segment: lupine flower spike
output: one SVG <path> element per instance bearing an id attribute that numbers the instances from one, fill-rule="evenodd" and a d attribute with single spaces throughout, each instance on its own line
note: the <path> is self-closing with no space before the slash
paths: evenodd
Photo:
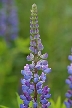
<path id="1" fill-rule="evenodd" d="M 38 28 L 39 27 L 38 23 L 37 8 L 36 4 L 33 4 L 32 7 L 30 21 L 30 46 L 29 48 L 31 52 L 30 55 L 27 56 L 27 61 L 31 61 L 31 64 L 26 64 L 26 66 L 24 66 L 24 70 L 21 70 L 21 74 L 25 77 L 22 79 L 21 78 L 22 87 L 23 95 L 20 95 L 20 97 L 23 101 L 23 104 L 20 104 L 20 108 L 29 108 L 29 104 L 31 100 L 33 104 L 33 107 L 31 108 L 40 108 L 39 106 L 40 104 L 41 108 L 49 108 L 50 104 L 51 103 L 47 100 L 50 98 L 51 94 L 49 94 L 50 88 L 48 86 L 44 86 L 43 88 L 43 83 L 45 82 L 46 78 L 46 73 L 47 75 L 50 71 L 51 73 L 51 68 L 48 67 L 48 63 L 46 59 L 47 59 L 48 55 L 47 53 L 46 53 L 42 55 L 41 52 L 43 49 L 44 48 L 41 42 L 41 41 Z M 39 97 L 40 101 L 38 99 Z"/>
<path id="2" fill-rule="evenodd" d="M 66 78 L 66 82 L 69 86 L 69 89 L 65 95 L 66 95 L 67 101 L 65 102 L 66 108 L 72 108 L 72 47 L 71 49 L 71 55 L 68 56 L 68 58 L 71 62 L 69 66 L 67 67 L 69 76 L 67 80 Z"/>

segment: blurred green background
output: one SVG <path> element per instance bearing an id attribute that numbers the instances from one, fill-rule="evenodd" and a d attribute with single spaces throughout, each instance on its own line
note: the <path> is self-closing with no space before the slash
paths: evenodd
<path id="1" fill-rule="evenodd" d="M 38 7 L 38 12 L 39 28 L 40 34 L 44 48 L 43 53 L 47 52 L 48 54 L 48 59 L 49 67 L 53 68 L 52 69 L 52 72 L 48 75 L 46 76 L 48 77 L 46 83 L 47 84 L 48 84 L 51 89 L 50 93 L 52 94 L 52 100 L 53 98 L 55 102 L 57 98 L 57 97 L 61 95 L 62 101 L 63 102 L 65 98 L 65 92 L 66 92 L 68 88 L 66 84 L 65 85 L 65 80 L 68 76 L 67 69 L 67 65 L 69 65 L 68 56 L 70 54 L 70 50 L 72 46 L 72 1 L 70 0 L 16 0 L 16 5 L 18 9 L 19 28 L 19 32 L 18 37 L 12 44 L 12 46 L 10 49 L 3 38 L 0 39 L 0 104 L 3 105 L 7 106 L 11 108 L 15 108 L 19 107 L 17 105 L 16 92 L 19 92 L 21 87 L 20 80 L 22 77 L 21 73 L 20 73 L 26 63 L 29 63 L 26 61 L 26 57 L 29 53 L 29 48 L 28 50 L 29 44 L 29 40 L 30 32 L 29 34 L 30 29 L 29 24 L 30 26 L 30 13 L 31 7 L 33 3 L 36 3 Z"/>

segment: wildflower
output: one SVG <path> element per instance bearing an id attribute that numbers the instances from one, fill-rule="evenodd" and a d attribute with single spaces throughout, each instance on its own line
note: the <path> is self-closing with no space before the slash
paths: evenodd
<path id="1" fill-rule="evenodd" d="M 66 78 L 66 82 L 69 86 L 70 90 L 69 89 L 65 95 L 67 99 L 67 101 L 65 101 L 66 108 L 71 108 L 72 106 L 72 98 L 71 100 L 72 96 L 72 52 L 71 50 L 71 55 L 68 56 L 68 58 L 71 62 L 69 66 L 67 67 L 69 76 L 67 80 Z"/>
<path id="2" fill-rule="evenodd" d="M 13 0 L 3 0 L 1 1 L 2 7 L 0 10 L 0 36 L 4 37 L 4 39 L 8 42 L 15 39 L 18 35 L 18 20 L 17 13 L 17 9 L 15 5 Z"/>
<path id="3" fill-rule="evenodd" d="M 50 71 L 51 73 L 51 68 L 48 67 L 48 63 L 46 59 L 47 59 L 48 55 L 47 53 L 46 53 L 42 55 L 41 52 L 43 49 L 44 48 L 41 42 L 41 41 L 38 28 L 39 27 L 38 23 L 37 8 L 36 4 L 33 4 L 32 7 L 30 21 L 30 45 L 29 49 L 31 52 L 27 57 L 27 61 L 32 61 L 32 63 L 30 64 L 26 64 L 26 66 L 24 66 L 24 70 L 21 71 L 21 73 L 24 77 L 25 78 L 21 79 L 22 87 L 23 95 L 20 95 L 20 98 L 23 100 L 23 104 L 20 105 L 20 108 L 28 108 L 29 106 L 30 101 L 34 102 L 33 103 L 33 108 L 37 108 L 39 103 L 37 100 L 38 99 L 38 95 L 40 95 L 40 101 L 42 108 L 48 108 L 50 106 L 50 102 L 48 100 L 51 96 L 51 94 L 49 94 L 50 88 L 47 86 L 43 87 L 43 83 L 45 82 L 46 78 L 46 73 L 47 75 Z M 39 72 L 39 70 L 43 72 L 40 74 L 38 74 Z M 34 96 L 31 95 L 35 94 L 34 95 Z"/>

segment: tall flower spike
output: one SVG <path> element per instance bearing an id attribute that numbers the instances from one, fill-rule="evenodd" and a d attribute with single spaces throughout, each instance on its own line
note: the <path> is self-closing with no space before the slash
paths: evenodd
<path id="1" fill-rule="evenodd" d="M 67 99 L 67 101 L 65 101 L 66 108 L 71 108 L 72 106 L 72 47 L 71 50 L 71 55 L 68 56 L 68 58 L 71 62 L 69 66 L 67 67 L 69 76 L 67 80 L 66 78 L 66 82 L 69 86 L 69 89 L 65 95 Z"/>
<path id="2" fill-rule="evenodd" d="M 29 106 L 30 101 L 34 102 L 33 103 L 33 108 L 37 108 L 40 106 L 38 105 L 41 103 L 42 108 L 48 108 L 50 106 L 50 102 L 48 102 L 49 97 L 50 99 L 51 94 L 49 94 L 50 88 L 47 86 L 43 87 L 43 83 L 45 82 L 46 78 L 46 74 L 48 74 L 51 70 L 52 69 L 48 67 L 48 63 L 46 59 L 47 59 L 48 55 L 47 53 L 43 54 L 42 56 L 41 51 L 41 49 L 42 51 L 44 47 L 43 46 L 41 42 L 41 41 L 38 28 L 39 28 L 38 21 L 37 11 L 37 7 L 36 4 L 33 4 L 32 7 L 30 21 L 30 48 L 29 48 L 31 52 L 30 55 L 27 56 L 27 61 L 31 61 L 33 63 L 29 64 L 26 64 L 26 66 L 24 66 L 24 70 L 21 71 L 21 73 L 24 77 L 25 78 L 21 80 L 22 86 L 23 95 L 20 95 L 20 97 L 23 101 L 23 104 L 20 105 L 20 108 L 28 108 Z M 40 102 L 39 104 L 38 99 L 38 96 L 41 96 L 39 97 L 40 101 Z M 39 72 L 39 71 L 42 71 L 40 75 Z M 32 96 L 33 95 L 35 96 Z"/>

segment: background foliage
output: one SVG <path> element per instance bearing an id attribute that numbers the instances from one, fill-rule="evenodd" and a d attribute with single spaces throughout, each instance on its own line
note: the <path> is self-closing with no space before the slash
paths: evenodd
<path id="1" fill-rule="evenodd" d="M 72 1 L 70 0 L 16 0 L 16 4 L 18 8 L 19 29 L 19 31 L 18 38 L 13 42 L 11 47 L 7 45 L 7 44 L 3 38 L 0 39 L 0 104 L 3 105 L 7 106 L 11 108 L 18 108 L 16 96 L 16 92 L 20 93 L 20 87 L 21 89 L 20 82 L 20 78 L 22 78 L 20 72 L 23 68 L 26 62 L 27 64 L 26 57 L 30 51 L 28 50 L 29 44 L 29 35 L 30 37 L 29 30 L 30 13 L 31 5 L 34 3 L 36 3 L 38 7 L 38 11 L 39 25 L 40 34 L 44 48 L 43 53 L 46 52 L 48 53 L 49 57 L 48 56 L 49 67 L 53 68 L 52 69 L 52 72 L 50 73 L 46 82 L 46 84 L 48 84 L 51 89 L 52 99 L 56 102 L 59 94 L 61 97 L 61 102 L 63 102 L 65 98 L 65 92 L 67 91 L 67 87 L 65 83 L 65 79 L 68 77 L 67 70 L 67 65 L 69 64 L 68 57 L 69 53 L 70 55 L 70 51 L 72 44 Z"/>

